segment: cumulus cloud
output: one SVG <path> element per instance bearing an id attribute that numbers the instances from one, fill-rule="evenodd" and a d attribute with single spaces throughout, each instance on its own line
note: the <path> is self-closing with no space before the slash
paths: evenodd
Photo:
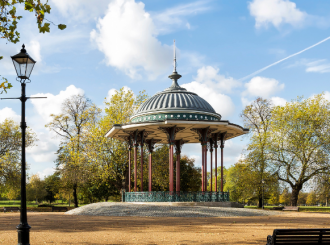
<path id="1" fill-rule="evenodd" d="M 45 124 L 50 122 L 51 119 L 50 114 L 60 114 L 61 112 L 61 106 L 64 101 L 65 100 L 70 97 L 74 95 L 80 94 L 84 94 L 83 90 L 79 88 L 77 88 L 73 85 L 69 85 L 64 91 L 60 91 L 59 95 L 54 95 L 49 93 L 43 94 L 45 93 L 40 93 L 32 95 L 32 97 L 47 97 L 47 99 L 41 99 L 31 100 L 31 102 L 39 115 L 43 118 Z"/>
<path id="2" fill-rule="evenodd" d="M 272 97 L 271 100 L 273 104 L 273 105 L 278 106 L 285 106 L 285 105 L 287 102 L 287 100 L 283 98 L 279 97 Z"/>
<path id="3" fill-rule="evenodd" d="M 150 14 L 145 11 L 143 2 L 136 3 L 134 0 L 113 0 L 109 5 L 104 17 L 97 20 L 97 30 L 93 30 L 90 35 L 92 40 L 100 51 L 104 53 L 105 57 L 105 61 L 107 65 L 113 66 L 123 71 L 132 78 L 138 79 L 141 78 L 141 72 L 145 72 L 151 80 L 164 72 L 171 65 L 172 55 L 172 50 L 169 46 L 163 45 L 156 37 L 158 33 Z"/>
<path id="4" fill-rule="evenodd" d="M 21 119 L 20 115 L 16 114 L 17 113 L 13 111 L 12 108 L 4 107 L 6 108 L 0 109 L 0 123 L 4 122 L 6 118 L 7 119 L 11 119 L 18 123 L 19 121 L 20 123 Z"/>
<path id="5" fill-rule="evenodd" d="M 285 86 L 284 84 L 280 84 L 276 79 L 269 78 L 257 76 L 257 77 L 252 78 L 249 82 L 245 84 L 246 89 L 243 93 L 243 96 L 259 96 L 265 98 L 269 98 L 271 95 L 276 93 L 282 90 Z"/>
<path id="6" fill-rule="evenodd" d="M 109 101 L 110 101 L 111 97 L 119 90 L 113 88 L 109 90 L 107 94 L 106 100 Z M 123 88 L 125 92 L 132 91 L 128 86 L 123 86 Z"/>
<path id="7" fill-rule="evenodd" d="M 196 82 L 200 83 L 204 83 L 208 86 L 213 88 L 217 88 L 219 91 L 224 92 L 231 92 L 233 88 L 237 87 L 241 85 L 241 83 L 231 77 L 226 77 L 223 75 L 219 74 L 219 69 L 212 66 L 204 66 L 197 71 L 197 77 L 195 78 Z"/>
<path id="8" fill-rule="evenodd" d="M 97 18 L 99 16 L 104 13 L 104 11 L 111 0 L 98 0 L 97 3 L 93 1 L 87 0 L 51 0 L 52 4 L 52 6 L 55 6 L 60 12 L 60 13 L 66 17 L 69 17 L 74 20 L 78 20 L 84 22 L 88 22 L 89 20 Z"/>
<path id="9" fill-rule="evenodd" d="M 30 100 L 36 112 L 28 121 L 28 125 L 33 125 L 33 129 L 36 133 L 39 140 L 36 146 L 29 148 L 27 152 L 31 158 L 32 157 L 35 162 L 53 162 L 56 158 L 55 152 L 57 151 L 60 141 L 54 132 L 52 132 L 45 128 L 45 125 L 51 121 L 50 114 L 61 114 L 61 107 L 64 100 L 74 95 L 80 94 L 84 94 L 83 90 L 74 86 L 75 85 L 70 85 L 63 91 L 56 95 L 48 93 L 40 93 L 32 95 L 31 97 L 47 97 L 47 99 L 40 99 Z"/>
<path id="10" fill-rule="evenodd" d="M 54 174 L 55 170 L 55 168 L 47 168 L 42 171 L 38 171 L 37 173 L 39 176 L 42 181 L 45 177 L 46 177 L 50 175 Z"/>
<path id="11" fill-rule="evenodd" d="M 284 24 L 289 24 L 295 27 L 299 27 L 304 21 L 308 15 L 304 12 L 298 9 L 295 3 L 288 0 L 254 0 L 250 2 L 248 7 L 250 11 L 250 15 L 255 18 L 255 28 L 267 27 L 271 24 L 278 28 Z"/>
<path id="12" fill-rule="evenodd" d="M 216 112 L 222 115 L 223 119 L 225 119 L 230 116 L 231 116 L 235 108 L 234 104 L 229 96 L 224 93 L 231 92 L 234 87 L 241 86 L 239 82 L 230 77 L 226 77 L 220 74 L 219 73 L 219 69 L 211 66 L 205 66 L 197 70 L 197 76 L 193 82 L 180 85 L 189 91 L 194 92 L 204 99 L 214 108 Z"/>

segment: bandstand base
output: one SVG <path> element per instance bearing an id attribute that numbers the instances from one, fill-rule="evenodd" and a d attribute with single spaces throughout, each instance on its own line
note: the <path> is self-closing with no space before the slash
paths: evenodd
<path id="1" fill-rule="evenodd" d="M 154 205 L 173 206 L 195 206 L 214 207 L 219 207 L 238 208 L 244 208 L 244 205 L 236 202 L 231 202 L 227 201 L 229 202 L 125 202 L 127 203 L 145 205 Z"/>

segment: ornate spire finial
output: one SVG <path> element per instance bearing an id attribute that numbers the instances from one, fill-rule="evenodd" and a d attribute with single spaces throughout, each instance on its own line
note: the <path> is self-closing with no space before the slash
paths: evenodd
<path id="1" fill-rule="evenodd" d="M 26 53 L 25 47 L 24 43 L 22 46 L 21 53 Z"/>
<path id="2" fill-rule="evenodd" d="M 174 68 L 173 72 L 176 72 L 176 52 L 175 39 L 174 40 Z"/>
<path id="3" fill-rule="evenodd" d="M 181 78 L 181 75 L 177 73 L 176 68 L 176 52 L 175 39 L 174 42 L 174 66 L 173 73 L 168 77 L 173 81 L 171 86 L 163 91 L 186 91 L 186 89 L 179 86 L 179 83 L 178 85 L 177 80 Z"/>

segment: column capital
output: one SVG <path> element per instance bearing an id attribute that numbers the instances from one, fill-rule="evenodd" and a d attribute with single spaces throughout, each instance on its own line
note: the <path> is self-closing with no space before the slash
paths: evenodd
<path id="1" fill-rule="evenodd" d="M 152 154 L 153 150 L 154 152 L 154 147 L 156 143 L 160 142 L 162 140 L 152 139 L 154 138 L 145 140 L 145 143 L 147 147 L 149 154 Z"/>
<path id="2" fill-rule="evenodd" d="M 216 131 L 218 129 L 213 129 L 209 127 L 205 127 L 207 128 L 193 128 L 190 130 L 198 134 L 199 138 L 200 143 L 201 141 L 202 146 L 207 146 L 208 141 L 211 136 L 212 132 Z"/>
<path id="3" fill-rule="evenodd" d="M 178 140 L 175 140 L 175 144 L 174 147 L 175 145 L 176 154 L 181 154 L 182 145 L 185 143 L 189 142 L 187 141 L 185 141 L 182 139 Z"/>
<path id="4" fill-rule="evenodd" d="M 172 126 L 174 127 L 159 127 L 160 130 L 164 132 L 167 136 L 168 140 L 168 143 L 171 145 L 175 145 L 175 135 L 180 131 L 184 130 L 186 128 L 182 127 Z"/>
<path id="5" fill-rule="evenodd" d="M 219 137 L 220 135 L 220 148 L 224 149 L 222 148 L 224 148 L 225 140 L 227 132 L 224 132 L 220 133 Z"/>

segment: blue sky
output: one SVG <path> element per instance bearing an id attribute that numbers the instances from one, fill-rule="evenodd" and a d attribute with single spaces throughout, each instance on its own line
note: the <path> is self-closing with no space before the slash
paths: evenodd
<path id="1" fill-rule="evenodd" d="M 4 56 L 4 60 L 0 61 L 0 74 L 6 77 L 15 87 L 1 97 L 20 96 L 20 86 L 15 80 L 15 72 L 9 56 L 18 53 L 24 42 L 28 53 L 38 61 L 31 76 L 32 83 L 27 85 L 27 95 L 48 95 L 48 100 L 36 100 L 27 102 L 27 123 L 38 135 L 38 146 L 28 150 L 29 174 L 38 173 L 42 176 L 53 173 L 55 156 L 60 139 L 43 127 L 50 120 L 49 113 L 59 113 L 61 104 L 65 98 L 78 93 L 84 93 L 96 104 L 102 108 L 105 98 L 112 94 L 114 90 L 127 85 L 135 94 L 144 89 L 149 96 L 170 86 L 171 82 L 167 77 L 172 71 L 173 39 L 176 39 L 178 71 L 183 77 L 179 80 L 180 84 L 207 100 L 223 118 L 242 125 L 240 114 L 245 106 L 259 96 L 273 100 L 274 104 L 282 104 L 299 96 L 309 97 L 322 92 L 330 99 L 328 84 L 330 68 L 329 54 L 330 39 L 308 50 L 243 80 L 247 75 L 304 49 L 330 36 L 330 2 L 322 0 L 307 1 L 269 0 L 232 1 L 216 0 L 190 1 L 148 0 L 144 1 L 130 0 L 49 0 L 53 11 L 47 18 L 58 24 L 62 23 L 68 26 L 66 30 L 60 32 L 54 25 L 49 34 L 39 34 L 32 14 L 19 10 L 25 16 L 20 24 L 21 40 L 20 44 L 6 44 L 3 40 L 0 47 L 0 54 Z M 229 166 L 237 161 L 248 141 L 246 137 L 232 140 L 226 143 L 225 154 L 225 165 Z M 9 117 L 20 122 L 20 101 L 1 100 L 0 105 L 0 122 Z M 196 163 L 200 166 L 200 145 L 183 146 L 183 153 L 196 158 Z"/>

